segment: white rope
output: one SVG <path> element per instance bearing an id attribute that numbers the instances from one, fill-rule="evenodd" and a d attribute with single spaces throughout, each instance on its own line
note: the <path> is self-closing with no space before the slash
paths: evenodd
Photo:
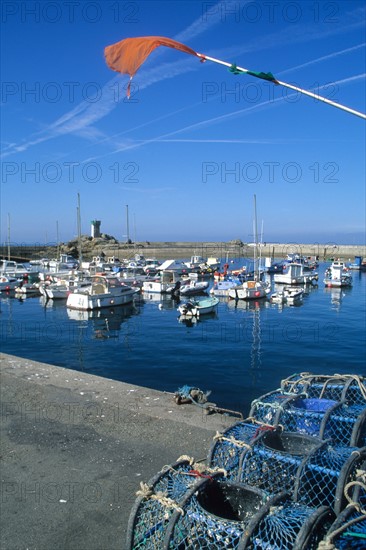
<path id="1" fill-rule="evenodd" d="M 344 495 L 348 501 L 349 502 L 348 506 L 353 506 L 357 511 L 366 516 L 366 509 L 363 509 L 359 503 L 353 500 L 353 498 L 349 495 L 349 491 L 350 489 L 356 487 L 360 487 L 366 494 L 366 484 L 364 483 L 360 480 L 356 480 L 346 484 L 344 491 Z"/>
<path id="2" fill-rule="evenodd" d="M 225 441 L 239 447 L 246 448 L 252 451 L 252 447 L 248 444 L 242 441 L 238 440 L 237 440 L 232 436 L 229 438 L 224 436 L 218 432 L 216 432 L 216 434 L 213 439 L 216 440 Z"/>
<path id="3" fill-rule="evenodd" d="M 154 493 L 152 488 L 145 483 L 140 481 L 140 490 L 136 491 L 136 495 L 144 498 L 154 500 L 160 503 L 164 507 L 168 508 L 172 508 L 180 513 L 184 516 L 184 510 L 171 498 L 167 497 L 165 493 L 161 492 Z"/>

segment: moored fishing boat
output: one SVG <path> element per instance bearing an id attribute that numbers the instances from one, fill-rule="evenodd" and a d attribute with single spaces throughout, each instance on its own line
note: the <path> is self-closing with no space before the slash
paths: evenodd
<path id="1" fill-rule="evenodd" d="M 228 275 L 224 280 L 215 280 L 213 287 L 210 290 L 210 294 L 221 297 L 229 296 L 229 291 L 234 288 L 239 287 L 244 282 L 240 276 L 232 276 Z"/>
<path id="2" fill-rule="evenodd" d="M 236 286 L 229 290 L 228 294 L 230 298 L 234 299 L 245 300 L 256 300 L 260 299 L 265 298 L 269 295 L 270 291 L 270 287 L 267 283 L 256 280 L 251 281 L 246 281 L 240 285 Z"/>
<path id="3" fill-rule="evenodd" d="M 274 282 L 288 285 L 309 284 L 316 283 L 318 279 L 318 273 L 314 272 L 309 269 L 305 269 L 303 264 L 298 262 L 292 262 L 288 263 L 285 263 L 283 267 L 283 272 L 274 274 Z"/>
<path id="4" fill-rule="evenodd" d="M 178 270 L 174 270 L 166 269 L 161 272 L 157 277 L 153 279 L 149 279 L 143 282 L 142 286 L 142 290 L 149 293 L 169 293 L 179 289 L 181 283 L 182 277 L 182 273 Z"/>
<path id="5" fill-rule="evenodd" d="M 91 278 L 91 283 L 84 288 L 75 290 L 68 295 L 66 304 L 68 308 L 84 310 L 90 310 L 126 304 L 132 302 L 134 296 L 139 290 L 124 284 L 116 277 L 95 276 Z"/>
<path id="6" fill-rule="evenodd" d="M 330 287 L 347 287 L 352 286 L 353 279 L 346 266 L 343 261 L 335 260 L 331 265 L 326 271 L 324 281 L 325 286 Z"/>

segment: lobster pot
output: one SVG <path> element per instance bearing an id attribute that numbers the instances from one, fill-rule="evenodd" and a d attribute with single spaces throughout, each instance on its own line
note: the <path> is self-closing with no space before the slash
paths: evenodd
<path id="1" fill-rule="evenodd" d="M 257 489 L 228 481 L 218 480 L 204 480 L 195 492 L 191 491 L 183 504 L 184 514 L 176 514 L 168 528 L 164 548 L 184 550 L 201 549 L 210 550 L 227 549 L 236 549 L 242 547 L 240 543 L 251 521 L 256 524 L 262 516 L 262 510 L 267 500 L 265 494 Z M 279 497 L 270 499 L 272 507 Z"/>
<path id="2" fill-rule="evenodd" d="M 218 475 L 202 477 L 193 477 L 193 484 L 187 485 L 184 493 L 179 490 L 180 496 L 173 507 L 170 500 L 176 493 L 173 483 L 164 481 L 172 476 L 186 476 L 190 473 L 185 466 L 182 471 L 176 464 L 173 468 L 175 472 L 167 471 L 152 483 L 153 494 L 148 497 L 139 500 L 130 520 L 127 549 L 136 550 L 142 548 L 152 550 L 215 550 L 261 548 L 270 548 L 274 550 L 301 550 L 305 541 L 309 543 L 305 548 L 316 548 L 315 542 L 324 536 L 334 518 L 330 509 L 325 507 L 317 510 L 292 502 L 287 494 L 283 493 L 270 498 L 264 493 L 256 488 L 225 480 Z M 166 488 L 164 505 L 158 490 L 162 485 Z M 166 513 L 161 515 L 161 506 L 165 506 Z M 150 511 L 146 514 L 144 510 L 148 506 Z"/>
<path id="3" fill-rule="evenodd" d="M 328 445 L 320 446 L 300 467 L 296 477 L 296 484 L 294 496 L 296 501 L 314 507 L 325 505 L 331 506 L 337 515 L 341 512 L 347 503 L 345 496 L 345 488 L 354 481 L 360 468 L 366 457 L 366 447 L 361 448 L 343 447 L 334 447 L 328 443 Z"/>
<path id="4" fill-rule="evenodd" d="M 315 437 L 289 432 L 283 432 L 268 430 L 260 434 L 252 444 L 252 448 L 243 452 L 239 460 L 238 481 L 260 488 L 268 493 L 274 494 L 283 491 L 293 493 L 296 482 L 298 470 L 303 461 L 308 459 L 316 449 L 325 447 L 328 445 Z"/>
<path id="5" fill-rule="evenodd" d="M 281 390 L 278 389 L 263 395 L 253 401 L 251 405 L 249 416 L 260 422 L 271 425 L 275 425 L 278 424 L 278 419 L 280 414 L 283 409 L 286 409 L 290 406 L 291 402 L 299 397 L 295 394 L 286 394 Z"/>
<path id="6" fill-rule="evenodd" d="M 356 404 L 365 406 L 366 400 L 366 392 L 365 377 L 350 375 L 335 375 L 331 376 L 321 375 L 315 375 L 308 373 L 294 374 L 281 382 L 281 390 L 286 393 L 306 393 L 307 397 L 312 398 L 320 398 L 329 399 L 337 401 L 346 401 L 348 405 L 354 405 Z"/>
<path id="7" fill-rule="evenodd" d="M 245 446 L 240 446 L 238 442 L 232 442 L 226 437 L 217 441 L 209 458 L 212 466 L 225 468 L 230 465 L 230 478 L 237 481 L 260 489 L 271 495 L 286 491 L 293 495 L 295 501 L 310 507 L 330 506 L 339 514 L 345 505 L 344 488 L 348 482 L 352 481 L 365 453 L 365 448 L 343 447 L 332 446 L 328 441 L 323 441 L 312 436 L 297 433 L 266 429 L 250 440 L 247 437 Z"/>
<path id="8" fill-rule="evenodd" d="M 214 443 L 210 450 L 208 457 L 208 463 L 213 467 L 223 468 L 227 474 L 227 479 L 236 479 L 238 473 L 240 456 L 244 449 L 248 448 L 252 441 L 256 436 L 260 427 L 255 423 L 247 420 L 238 423 L 226 430 L 223 434 L 216 436 Z"/>
<path id="9" fill-rule="evenodd" d="M 280 503 L 266 510 L 261 519 L 255 523 L 251 523 L 239 549 L 255 549 L 262 550 L 266 549 L 275 550 L 316 550 L 325 533 L 332 523 L 335 516 L 333 511 L 327 507 L 322 507 L 315 509 L 298 504 L 288 500 L 281 505 Z"/>
<path id="10" fill-rule="evenodd" d="M 127 541 L 127 547 L 129 549 L 142 547 L 147 550 L 153 550 L 163 548 L 162 544 L 165 536 L 167 526 L 175 510 L 174 506 L 167 506 L 164 500 L 140 496 L 136 501 L 129 518 Z M 158 474 L 150 481 L 148 485 L 151 490 L 153 495 L 167 495 L 174 502 L 178 503 L 182 500 L 188 490 L 195 487 L 197 482 L 197 477 L 190 475 L 192 468 L 188 461 L 180 461 Z"/>
<path id="11" fill-rule="evenodd" d="M 345 403 L 328 399 L 314 398 L 307 398 L 302 396 L 289 396 L 278 391 L 274 391 L 252 402 L 250 416 L 259 421 L 272 425 L 281 425 L 286 430 L 315 436 L 324 439 L 331 439 L 334 444 L 341 446 L 364 446 L 366 442 L 366 407 L 362 405 L 353 405 L 349 406 Z"/>

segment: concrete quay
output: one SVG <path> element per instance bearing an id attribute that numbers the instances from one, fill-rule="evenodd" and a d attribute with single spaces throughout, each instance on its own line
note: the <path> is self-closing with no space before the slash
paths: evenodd
<path id="1" fill-rule="evenodd" d="M 141 481 L 147 482 L 167 464 L 173 463 L 182 455 L 193 457 L 197 460 L 206 459 L 214 434 L 232 425 L 237 419 L 219 414 L 206 415 L 200 408 L 192 404 L 176 405 L 172 394 L 157 391 L 0 353 L 1 392 L 1 530 L 0 549 L 8 550 L 125 550 L 128 519 Z"/>

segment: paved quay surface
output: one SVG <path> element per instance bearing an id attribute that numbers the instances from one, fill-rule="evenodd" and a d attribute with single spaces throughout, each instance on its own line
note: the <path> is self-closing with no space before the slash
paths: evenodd
<path id="1" fill-rule="evenodd" d="M 182 455 L 188 455 L 198 460 L 206 458 L 216 431 L 223 431 L 238 419 L 217 414 L 207 415 L 196 405 L 176 405 L 172 395 L 79 372 L 0 353 L 1 388 L 1 456 L 0 460 L 1 490 L 1 550 L 125 550 L 128 519 L 141 481 L 147 482 L 167 464 L 173 463 Z"/>

